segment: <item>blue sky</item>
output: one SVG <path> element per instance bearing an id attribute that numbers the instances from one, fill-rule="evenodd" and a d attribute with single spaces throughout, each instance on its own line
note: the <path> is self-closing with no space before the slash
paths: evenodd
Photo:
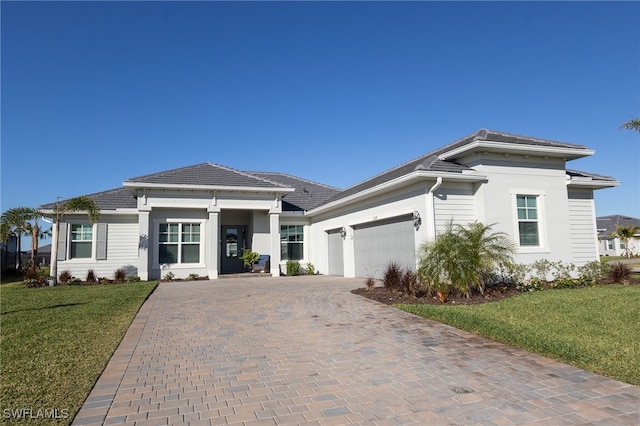
<path id="1" fill-rule="evenodd" d="M 620 130 L 619 125 L 640 114 L 640 2 L 52 2 L 1 2 L 2 211 L 15 206 L 30 206 L 119 187 L 127 178 L 208 161 L 243 170 L 277 171 L 344 188 L 483 128 L 585 145 L 597 152 L 593 157 L 568 163 L 570 168 L 612 176 L 623 182 L 619 188 L 596 191 L 596 215 L 622 214 L 640 217 L 640 134 Z"/>

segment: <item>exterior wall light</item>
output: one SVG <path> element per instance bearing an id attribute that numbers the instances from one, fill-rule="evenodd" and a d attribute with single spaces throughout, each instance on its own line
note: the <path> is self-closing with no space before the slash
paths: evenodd
<path id="1" fill-rule="evenodd" d="M 345 227 L 342 227 L 340 231 L 340 234 L 343 239 L 346 238 L 347 232 Z"/>
<path id="2" fill-rule="evenodd" d="M 418 230 L 422 222 L 421 217 L 418 211 L 414 211 L 413 214 L 413 223 L 416 230 Z"/>

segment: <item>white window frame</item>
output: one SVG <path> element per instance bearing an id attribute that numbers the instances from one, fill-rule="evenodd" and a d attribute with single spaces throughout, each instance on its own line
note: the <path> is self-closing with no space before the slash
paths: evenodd
<path id="1" fill-rule="evenodd" d="M 282 236 L 282 228 L 286 226 L 288 227 L 295 226 L 302 226 L 302 241 L 299 243 L 302 244 L 302 259 L 285 259 L 282 255 L 282 242 L 283 244 L 282 238 L 280 238 L 280 245 L 281 261 L 285 262 L 289 260 L 300 262 L 305 260 L 307 257 L 307 242 L 308 238 L 307 231 L 307 225 L 300 223 L 280 223 L 280 227 L 279 231 L 280 237 Z"/>
<path id="2" fill-rule="evenodd" d="M 204 219 L 178 218 L 154 219 L 154 234 L 155 236 L 153 246 L 153 268 L 160 268 L 166 266 L 175 269 L 187 269 L 202 268 L 206 267 L 205 255 L 206 253 L 206 220 Z M 175 263 L 163 264 L 159 263 L 160 245 L 159 237 L 160 233 L 160 224 L 178 224 L 179 228 L 178 237 L 178 255 L 181 256 L 182 240 L 182 224 L 200 224 L 199 256 L 199 263 Z"/>
<path id="3" fill-rule="evenodd" d="M 69 222 L 67 227 L 66 244 L 66 262 L 81 262 L 94 261 L 96 260 L 97 234 L 96 225 L 85 222 Z M 83 226 L 90 227 L 92 235 L 91 242 L 91 257 L 72 257 L 72 247 L 74 242 L 85 241 L 90 241 L 88 240 L 73 240 L 72 237 L 73 234 L 72 229 L 75 226 Z"/>
<path id="4" fill-rule="evenodd" d="M 512 203 L 513 229 L 514 241 L 516 245 L 518 253 L 547 253 L 550 251 L 548 245 L 546 219 L 546 211 L 545 202 L 546 194 L 543 190 L 527 189 L 510 190 Z M 518 212 L 517 201 L 518 196 L 529 196 L 536 197 L 536 201 L 538 230 L 538 237 L 539 241 L 537 246 L 532 246 L 520 245 L 520 237 Z"/>

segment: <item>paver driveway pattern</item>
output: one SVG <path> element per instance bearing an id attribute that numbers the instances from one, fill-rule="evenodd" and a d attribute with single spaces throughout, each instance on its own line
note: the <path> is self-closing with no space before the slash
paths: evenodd
<path id="1" fill-rule="evenodd" d="M 319 276 L 299 277 L 226 279 L 204 282 L 161 283 L 143 307 L 73 423 L 78 424 L 251 424 L 363 424 L 505 425 L 522 424 L 559 425 L 579 424 L 640 425 L 640 388 L 608 379 L 439 324 L 351 294 L 350 290 L 362 286 L 363 280 Z"/>

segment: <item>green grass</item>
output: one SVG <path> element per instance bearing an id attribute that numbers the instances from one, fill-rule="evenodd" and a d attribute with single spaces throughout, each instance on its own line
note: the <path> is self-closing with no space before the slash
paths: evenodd
<path id="1" fill-rule="evenodd" d="M 34 414 L 39 410 L 66 410 L 69 418 L 57 420 L 59 424 L 68 424 L 79 409 L 116 348 L 141 305 L 156 287 L 155 281 L 114 285 L 53 287 L 27 289 L 21 283 L 3 284 L 0 293 L 1 319 L 1 334 L 0 353 L 1 357 L 0 414 L 4 416 L 5 411 L 26 408 L 32 409 Z M 42 422 L 52 424 L 51 419 Z"/>
<path id="2" fill-rule="evenodd" d="M 462 329 L 588 370 L 598 374 L 640 386 L 640 286 L 609 285 L 600 287 L 544 291 L 525 294 L 497 302 L 478 305 L 458 306 L 414 305 L 395 305 L 400 309 Z"/>

